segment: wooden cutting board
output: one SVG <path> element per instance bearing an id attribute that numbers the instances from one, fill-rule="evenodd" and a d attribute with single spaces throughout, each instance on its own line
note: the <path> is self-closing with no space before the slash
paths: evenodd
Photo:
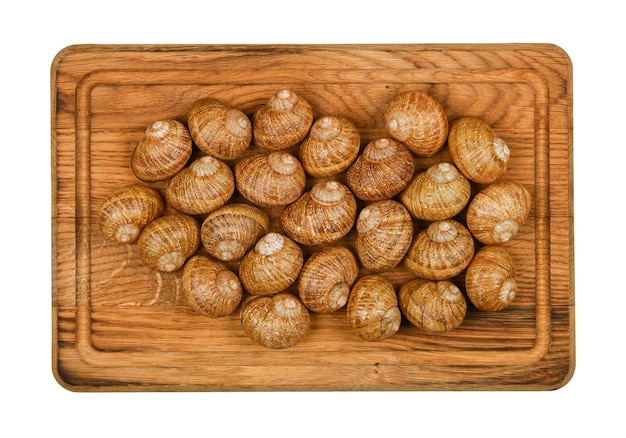
<path id="1" fill-rule="evenodd" d="M 574 370 L 574 274 L 572 158 L 572 65 L 566 53 L 556 46 L 544 44 L 507 44 L 499 45 L 314 45 L 175 46 L 93 45 L 67 47 L 58 54 L 51 67 L 53 251 L 52 257 L 53 371 L 60 385 L 74 391 L 386 390 L 551 390 L 567 384 Z M 518 297 L 508 309 L 490 314 L 470 307 L 462 326 L 445 334 L 426 334 L 404 321 L 397 334 L 381 342 L 365 342 L 351 332 L 344 309 L 329 315 L 313 315 L 311 329 L 301 344 L 277 352 L 251 343 L 240 328 L 238 313 L 217 320 L 198 315 L 188 306 L 181 292 L 180 273 L 157 273 L 142 266 L 134 244 L 116 244 L 106 240 L 97 223 L 98 207 L 115 189 L 135 182 L 128 165 L 130 153 L 150 124 L 161 117 L 184 120 L 192 102 L 203 96 L 219 97 L 250 115 L 280 88 L 291 88 L 308 98 L 317 117 L 330 113 L 349 117 L 361 131 L 362 145 L 384 135 L 383 113 L 386 103 L 401 89 L 420 89 L 440 100 L 450 120 L 466 114 L 482 117 L 510 145 L 512 157 L 504 179 L 520 182 L 532 192 L 534 203 L 530 216 L 517 237 L 506 245 L 517 267 Z M 446 147 L 438 156 L 416 160 L 416 172 L 450 157 Z M 401 267 L 384 274 L 396 287 L 409 276 Z M 353 246 L 353 231 L 340 243 Z M 453 280 L 462 287 L 462 275 Z M 163 184 L 151 184 L 162 191 Z"/>

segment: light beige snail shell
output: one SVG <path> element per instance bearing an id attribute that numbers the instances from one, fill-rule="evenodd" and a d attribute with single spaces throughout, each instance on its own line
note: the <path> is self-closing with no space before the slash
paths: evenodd
<path id="1" fill-rule="evenodd" d="M 117 190 L 104 201 L 100 208 L 98 218 L 101 229 L 109 239 L 122 243 L 132 243 L 136 241 L 145 226 L 157 218 L 163 215 L 165 208 L 163 199 L 157 190 L 138 184 L 134 184 Z"/>
<path id="2" fill-rule="evenodd" d="M 465 277 L 465 286 L 468 297 L 474 306 L 483 311 L 498 311 L 507 307 L 516 298 L 517 288 L 513 259 L 504 247 L 500 246 L 487 245 L 478 250 L 467 269 Z"/>
<path id="3" fill-rule="evenodd" d="M 371 272 L 381 272 L 394 268 L 401 262 L 411 245 L 413 237 L 413 225 L 411 217 L 407 210 L 400 202 L 389 199 L 368 204 L 361 211 L 356 222 L 357 235 L 355 243 L 355 248 L 359 259 L 364 268 Z"/>
<path id="4" fill-rule="evenodd" d="M 180 171 L 187 163 L 193 151 L 193 142 L 187 127 L 182 123 L 173 119 L 165 119 L 156 121 L 147 128 L 142 138 L 132 151 L 130 159 L 130 167 L 134 176 L 142 182 L 153 182 L 165 180 Z"/>
<path id="5" fill-rule="evenodd" d="M 349 248 L 342 246 L 328 246 L 319 251 L 312 254 L 305 262 L 299 276 L 298 285 L 298 294 L 305 306 L 311 311 L 317 313 L 331 313 L 343 307 L 347 302 L 351 288 L 356 280 L 358 273 L 358 266 L 356 258 Z"/>
<path id="6" fill-rule="evenodd" d="M 228 269 L 225 264 L 211 259 L 203 255 L 196 255 L 187 260 L 183 268 L 182 281 L 182 290 L 189 304 L 196 312 L 209 317 L 221 317 L 233 313 L 242 300 L 243 293 L 241 284 L 236 274 Z"/>
<path id="7" fill-rule="evenodd" d="M 446 141 L 449 130 L 449 123 L 443 107 L 435 98 L 425 93 L 415 90 L 399 92 L 389 103 L 384 114 L 386 127 L 391 137 L 403 143 L 417 156 L 432 156 L 442 149 Z"/>
<path id="8" fill-rule="evenodd" d="M 416 175 L 400 195 L 400 200 L 414 218 L 423 220 L 432 221 L 447 219 L 454 217 L 462 211 L 469 201 L 471 194 L 471 185 L 468 179 L 458 171 L 453 164 L 446 162 L 441 162 Z"/>
<path id="9" fill-rule="evenodd" d="M 288 237 L 276 232 L 270 232 L 261 238 L 256 244 L 253 249 L 244 255 L 239 266 L 239 277 L 244 287 L 250 294 L 259 295 L 269 295 L 284 291 L 296 282 L 304 262 L 303 252 L 299 245 Z"/>
<path id="10" fill-rule="evenodd" d="M 289 89 L 282 89 L 268 99 L 266 104 L 254 113 L 252 120 L 254 143 L 260 147 L 273 150 L 285 149 L 297 145 L 306 137 L 313 123 L 313 112 L 309 103 L 301 96 Z"/>
<path id="11" fill-rule="evenodd" d="M 302 164 L 307 174 L 314 177 L 329 177 L 345 171 L 357 158 L 360 148 L 360 135 L 358 130 L 350 120 L 344 117 L 328 115 L 317 120 L 312 126 L 308 135 L 300 146 L 299 155 Z"/>
<path id="12" fill-rule="evenodd" d="M 234 175 L 230 168 L 222 161 L 209 155 L 206 155 L 197 159 L 170 179 L 165 189 L 166 199 L 169 206 L 182 213 L 193 215 L 207 214 L 224 205 L 234 193 L 235 185 Z"/>
<path id="13" fill-rule="evenodd" d="M 203 246 L 209 254 L 219 260 L 227 262 L 240 260 L 244 254 L 254 247 L 258 240 L 270 231 L 269 217 L 266 212 L 252 205 L 243 203 L 233 203 L 224 205 L 207 216 L 201 225 L 201 239 Z"/>
<path id="14" fill-rule="evenodd" d="M 470 231 L 476 239 L 485 244 L 491 245 L 504 243 L 514 238 L 519 232 L 521 227 L 528 218 L 532 205 L 532 199 L 529 190 L 519 183 L 508 181 L 502 181 L 491 184 L 476 194 L 469 204 L 466 217 L 467 225 Z"/>
<path id="15" fill-rule="evenodd" d="M 242 304 L 240 315 L 241 325 L 246 335 L 255 343 L 270 349 L 281 349 L 291 347 L 301 342 L 309 330 L 310 326 L 310 319 L 309 312 L 299 298 L 289 293 L 283 292 L 269 296 L 249 296 Z"/>
<path id="16" fill-rule="evenodd" d="M 201 151 L 222 160 L 234 160 L 244 153 L 249 148 L 252 137 L 252 125 L 248 117 L 241 111 L 232 107 L 222 100 L 211 98 L 201 98 L 193 104 L 188 114 L 187 124 L 194 143 Z"/>
<path id="17" fill-rule="evenodd" d="M 346 174 L 346 182 L 357 198 L 366 201 L 375 201 L 392 198 L 403 190 L 411 180 L 415 169 L 414 160 L 410 151 L 402 144 L 390 138 L 380 138 L 369 143 L 348 170 Z"/>
<path id="18" fill-rule="evenodd" d="M 442 333 L 452 330 L 461 325 L 465 318 L 467 311 L 467 302 L 462 292 L 455 284 L 448 280 L 438 281 L 415 278 L 401 284 L 398 294 L 399 306 L 404 317 L 414 326 L 427 332 Z"/>
<path id="19" fill-rule="evenodd" d="M 448 145 L 453 161 L 459 170 L 469 179 L 480 184 L 489 184 L 495 182 L 506 172 L 510 155 L 510 150 L 505 141 L 498 137 L 490 126 L 480 118 L 471 116 L 462 116 L 454 121 L 451 126 L 448 141 Z"/>
<path id="20" fill-rule="evenodd" d="M 245 155 L 236 163 L 234 172 L 237 190 L 247 200 L 253 204 L 263 207 L 271 207 L 284 206 L 293 202 L 303 193 L 306 185 L 306 175 L 300 161 L 293 155 L 285 151 L 274 151 L 270 153 L 257 152 Z"/>
<path id="21" fill-rule="evenodd" d="M 200 226 L 194 217 L 182 214 L 167 214 L 149 223 L 140 234 L 137 244 L 139 257 L 143 264 L 149 268 L 164 272 L 173 272 L 182 267 L 187 259 L 193 255 L 200 245 Z"/>
<path id="22" fill-rule="evenodd" d="M 353 227 L 356 219 L 357 209 L 356 200 L 348 187 L 336 181 L 324 181 L 315 184 L 310 191 L 305 192 L 300 198 L 286 207 L 279 216 L 279 224 L 284 233 L 298 243 L 310 246 L 333 243 L 345 236 Z"/>
<path id="23" fill-rule="evenodd" d="M 353 286 L 347 303 L 347 315 L 350 326 L 353 332 L 366 341 L 380 341 L 393 335 L 399 330 L 401 322 L 401 313 L 399 309 L 395 290 L 391 282 L 379 274 L 368 274 L 359 278 Z"/>
<path id="24" fill-rule="evenodd" d="M 439 280 L 449 279 L 461 273 L 470 262 L 474 254 L 475 248 L 474 241 L 469 231 L 460 222 L 450 219 L 432 222 L 427 228 L 417 233 L 404 261 L 405 267 L 416 276 L 424 279 Z"/>

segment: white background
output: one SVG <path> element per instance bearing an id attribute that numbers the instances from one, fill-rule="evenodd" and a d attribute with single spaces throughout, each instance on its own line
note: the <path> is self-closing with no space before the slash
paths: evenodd
<path id="1" fill-rule="evenodd" d="M 624 194 L 624 81 L 623 56 L 625 36 L 622 14 L 615 1 L 574 2 L 524 1 L 433 1 L 426 3 L 390 0 L 341 4 L 337 1 L 295 2 L 246 1 L 210 2 L 164 1 L 137 2 L 116 0 L 105 2 L 10 2 L 2 8 L 0 31 L 2 35 L 0 111 L 2 115 L 1 159 L 0 306 L 2 310 L 0 356 L 0 436 L 36 436 L 172 436 L 225 433 L 283 436 L 292 434 L 362 436 L 429 436 L 571 436 L 623 436 L 624 349 L 625 269 L 623 212 Z M 574 68 L 574 95 L 576 370 L 572 380 L 562 389 L 546 392 L 475 392 L 285 393 L 90 394 L 69 392 L 58 385 L 51 372 L 50 95 L 50 66 L 57 52 L 68 45 L 84 43 L 179 43 L 202 44 L 256 43 L 489 43 L 544 42 L 560 45 L 571 57 Z"/>

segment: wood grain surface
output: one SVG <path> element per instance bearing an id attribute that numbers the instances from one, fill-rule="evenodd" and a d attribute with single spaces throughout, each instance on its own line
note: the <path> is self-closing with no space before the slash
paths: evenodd
<path id="1" fill-rule="evenodd" d="M 574 263 L 572 161 L 572 67 L 567 55 L 557 46 L 538 44 L 508 44 L 504 45 L 144 46 L 70 46 L 59 53 L 51 67 L 53 279 L 52 300 L 52 367 L 59 384 L 73 391 L 236 391 L 283 390 L 551 390 L 567 384 L 575 367 L 574 316 Z M 383 113 L 386 103 L 401 89 L 420 89 L 439 99 L 451 121 L 462 115 L 475 115 L 486 120 L 511 148 L 511 162 L 503 180 L 518 181 L 531 190 L 534 202 L 530 216 L 517 237 L 506 245 L 516 264 L 519 289 L 515 303 L 501 312 L 481 312 L 471 306 L 461 327 L 444 334 L 425 334 L 404 321 L 397 334 L 381 342 L 365 342 L 351 332 L 344 309 L 329 315 L 312 315 L 311 330 L 301 343 L 278 352 L 253 344 L 241 329 L 237 313 L 216 320 L 198 315 L 188 306 L 181 290 L 180 273 L 157 273 L 142 266 L 134 244 L 116 244 L 106 240 L 96 221 L 100 205 L 115 189 L 136 182 L 129 170 L 129 155 L 148 125 L 159 118 L 175 118 L 184 122 L 191 103 L 204 96 L 220 97 L 250 115 L 273 94 L 281 88 L 290 87 L 310 101 L 316 117 L 330 113 L 350 118 L 360 130 L 363 144 L 385 135 Z M 417 172 L 450 157 L 447 148 L 434 157 L 415 159 Z M 400 267 L 384 274 L 396 286 L 411 276 Z M 354 230 L 341 243 L 353 247 Z M 280 209 L 268 210 L 274 220 Z M 462 274 L 453 280 L 463 286 Z M 162 191 L 163 183 L 150 184 Z"/>

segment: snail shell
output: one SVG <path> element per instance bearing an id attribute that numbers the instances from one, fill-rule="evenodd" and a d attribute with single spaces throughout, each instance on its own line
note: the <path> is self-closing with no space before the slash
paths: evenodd
<path id="1" fill-rule="evenodd" d="M 347 302 L 351 288 L 356 280 L 358 273 L 358 266 L 355 255 L 347 248 L 340 246 L 329 246 L 318 252 L 313 253 L 306 261 L 300 273 L 298 284 L 298 292 L 301 300 L 310 311 L 317 313 L 331 313 L 343 307 Z"/>
<path id="2" fill-rule="evenodd" d="M 200 245 L 200 226 L 194 218 L 183 214 L 168 214 L 156 219 L 148 224 L 141 233 L 138 240 L 138 254 L 143 264 L 152 269 L 164 272 L 172 272 L 182 267 L 186 260 L 193 255 Z"/>
<path id="3" fill-rule="evenodd" d="M 250 296 L 243 302 L 240 314 L 241 325 L 246 335 L 256 343 L 267 348 L 280 349 L 294 346 L 302 340 L 310 328 L 310 318 L 308 310 L 298 298 L 292 294 L 283 292 L 272 296 Z"/>
<path id="4" fill-rule="evenodd" d="M 209 155 L 205 155 L 192 162 L 190 166 L 183 169 L 171 178 L 166 187 L 166 198 L 168 205 L 180 212 L 193 215 L 207 214 L 224 205 L 230 198 L 234 192 L 235 184 L 233 172 L 224 162 Z"/>
<path id="5" fill-rule="evenodd" d="M 468 179 L 481 184 L 488 184 L 496 181 L 506 172 L 510 154 L 510 150 L 504 141 L 498 137 L 487 123 L 477 117 L 469 116 L 462 116 L 451 125 L 448 141 L 448 146 L 453 160 L 457 167 Z"/>
<path id="6" fill-rule="evenodd" d="M 466 219 L 469 230 L 478 241 L 489 245 L 505 243 L 517 235 L 520 228 L 527 219 L 532 206 L 531 193 L 522 185 L 515 182 L 496 182 L 485 188 L 475 195 L 468 207 Z"/>
<path id="7" fill-rule="evenodd" d="M 239 270 L 239 277 L 245 289 L 250 293 L 256 295 L 265 295 L 274 294 L 285 290 L 297 280 L 304 262 L 303 253 L 300 247 L 291 239 L 279 233 L 271 232 L 261 238 L 256 244 L 254 249 L 245 254 L 240 263 Z"/>
<path id="8" fill-rule="evenodd" d="M 187 124 L 194 143 L 203 152 L 222 160 L 233 160 L 243 154 L 249 147 L 252 137 L 252 125 L 247 116 L 239 110 L 231 107 L 223 101 L 211 98 L 204 98 L 195 102 L 189 111 Z"/>
<path id="9" fill-rule="evenodd" d="M 417 156 L 431 156 L 438 152 L 444 145 L 448 136 L 449 126 L 447 117 L 443 108 L 435 98 L 423 92 L 412 90 L 399 93 L 389 102 L 384 114 L 386 127 L 391 137 L 403 143 Z"/>
<path id="10" fill-rule="evenodd" d="M 412 154 L 403 144 L 388 138 L 381 138 L 371 142 L 364 148 L 363 152 L 349 168 L 346 175 L 346 182 L 357 198 L 366 201 L 376 201 L 390 198 L 401 192 L 412 179 L 415 167 Z"/>
<path id="11" fill-rule="evenodd" d="M 355 244 L 355 248 L 359 259 L 364 268 L 372 272 L 381 272 L 395 267 L 401 262 L 411 245 L 413 234 L 413 226 L 411 216 L 402 204 L 394 200 L 384 200 L 372 203 L 364 207 L 361 211 L 356 222 L 357 236 Z"/>
<path id="12" fill-rule="evenodd" d="M 152 182 L 164 180 L 175 174 L 183 168 L 191 156 L 193 148 L 192 139 L 187 127 L 179 121 L 170 119 L 156 121 L 147 128 L 142 138 L 132 152 L 130 159 L 130 165 L 133 175 L 138 179 L 145 182 Z"/>
<path id="13" fill-rule="evenodd" d="M 467 302 L 459 288 L 453 283 L 447 280 L 435 281 L 417 278 L 405 282 L 400 288 L 398 294 L 399 306 L 402 313 L 409 322 L 415 326 L 428 332 L 447 332 L 459 326 L 464 320 L 467 310 Z"/>
<path id="14" fill-rule="evenodd" d="M 486 311 L 498 311 L 507 307 L 515 298 L 517 290 L 517 284 L 515 280 L 515 271 L 512 258 L 504 247 L 487 245 L 481 248 L 476 254 L 467 269 L 465 277 L 466 292 L 470 300 L 478 309 Z"/>
<path id="15" fill-rule="evenodd" d="M 239 192 L 245 199 L 254 204 L 263 207 L 270 207 L 283 206 L 293 202 L 303 193 L 306 183 L 306 175 L 301 164 L 295 156 L 285 151 L 275 151 L 268 154 L 259 152 L 243 156 L 237 163 L 234 169 L 236 185 Z"/>
<path id="16" fill-rule="evenodd" d="M 470 262 L 474 254 L 475 247 L 473 238 L 468 230 L 460 222 L 450 219 L 432 222 L 426 229 L 419 232 L 415 238 L 405 258 L 405 267 L 415 275 L 424 279 L 439 280 L 449 279 L 462 272 Z"/>
<path id="17" fill-rule="evenodd" d="M 348 168 L 357 157 L 360 149 L 360 134 L 354 124 L 349 120 L 343 117 L 329 115 L 318 119 L 312 126 L 308 135 L 300 146 L 299 156 L 306 173 L 314 177 L 328 177 L 342 172 Z"/>
<path id="18" fill-rule="evenodd" d="M 240 203 L 224 205 L 207 216 L 201 225 L 201 240 L 204 247 L 210 255 L 221 261 L 233 261 L 240 260 L 257 242 L 263 236 L 268 233 L 270 227 L 268 214 L 260 209 L 248 204 Z"/>
<path id="19" fill-rule="evenodd" d="M 202 255 L 197 255 L 190 258 L 184 265 L 182 279 L 182 290 L 189 304 L 196 312 L 209 317 L 217 317 L 229 315 L 235 310 L 242 300 L 242 286 L 237 276 L 222 263 L 210 259 Z"/>
<path id="20" fill-rule="evenodd" d="M 298 243 L 311 246 L 334 242 L 345 236 L 353 227 L 356 219 L 357 207 L 355 198 L 347 187 L 336 181 L 324 181 L 315 184 L 310 191 L 306 192 L 297 200 L 285 208 L 279 216 L 279 222 L 283 232 Z"/>
<path id="21" fill-rule="evenodd" d="M 379 341 L 389 337 L 398 331 L 401 323 L 401 313 L 398 307 L 397 297 L 393 286 L 390 281 L 378 274 L 369 274 L 359 278 L 353 286 L 347 303 L 347 317 L 352 330 L 360 337 L 367 341 Z"/>
<path id="22" fill-rule="evenodd" d="M 400 195 L 400 199 L 411 215 L 417 219 L 432 221 L 447 219 L 455 216 L 463 210 L 469 201 L 471 194 L 471 185 L 468 179 L 459 172 L 454 165 L 446 162 L 441 162 L 430 167 L 425 171 L 416 175 Z"/>
<path id="23" fill-rule="evenodd" d="M 252 120 L 254 141 L 260 147 L 273 150 L 285 149 L 300 143 L 307 135 L 313 123 L 313 112 L 311 106 L 305 99 L 289 89 L 284 89 L 271 96 L 266 104 L 254 113 Z"/>
<path id="24" fill-rule="evenodd" d="M 99 225 L 108 238 L 121 243 L 131 243 L 137 240 L 143 228 L 150 222 L 163 215 L 165 207 L 160 193 L 154 189 L 140 185 L 130 185 L 116 191 L 104 201 L 99 211 Z"/>

